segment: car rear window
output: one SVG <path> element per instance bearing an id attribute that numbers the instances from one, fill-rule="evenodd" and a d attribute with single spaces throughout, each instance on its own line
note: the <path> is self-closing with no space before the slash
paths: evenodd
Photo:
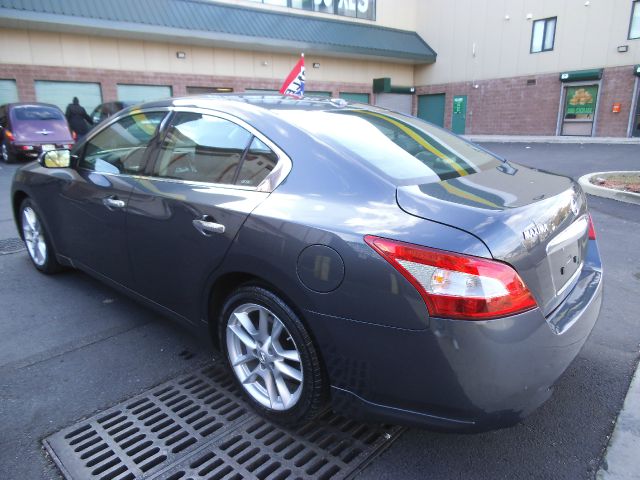
<path id="1" fill-rule="evenodd" d="M 335 144 L 354 153 L 398 184 L 446 180 L 471 174 L 501 164 L 500 160 L 486 151 L 445 130 L 415 118 L 392 113 L 384 110 L 348 108 L 325 111 L 279 110 L 277 114 L 327 143 Z"/>
<path id="2" fill-rule="evenodd" d="M 52 107 L 30 106 L 13 107 L 13 119 L 16 121 L 50 120 L 61 120 L 64 118 L 61 111 Z"/>

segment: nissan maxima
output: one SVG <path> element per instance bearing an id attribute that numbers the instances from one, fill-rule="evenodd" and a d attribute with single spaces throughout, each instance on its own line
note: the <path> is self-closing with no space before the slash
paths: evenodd
<path id="1" fill-rule="evenodd" d="M 11 194 L 16 223 L 35 268 L 47 274 L 66 268 L 78 268 L 211 338 L 247 401 L 264 416 L 285 425 L 310 420 L 329 402 L 334 410 L 359 418 L 458 431 L 477 431 L 513 425 L 550 397 L 553 385 L 578 354 L 597 320 L 602 300 L 602 267 L 584 192 L 572 179 L 514 164 L 423 120 L 374 107 L 334 100 L 238 95 L 193 97 L 143 104 L 117 113 L 71 149 L 50 151 L 16 171 Z"/>

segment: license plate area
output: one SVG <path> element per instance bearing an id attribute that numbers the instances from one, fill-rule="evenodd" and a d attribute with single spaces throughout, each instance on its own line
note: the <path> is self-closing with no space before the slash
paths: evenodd
<path id="1" fill-rule="evenodd" d="M 43 144 L 42 146 L 41 144 L 41 149 L 43 152 L 53 150 L 56 148 L 54 144 Z"/>
<path id="2" fill-rule="evenodd" d="M 561 294 L 568 285 L 570 281 L 574 278 L 581 268 L 583 264 L 581 242 L 577 241 L 571 244 L 563 246 L 552 252 L 547 255 L 549 266 L 552 276 L 552 281 L 556 295 Z"/>

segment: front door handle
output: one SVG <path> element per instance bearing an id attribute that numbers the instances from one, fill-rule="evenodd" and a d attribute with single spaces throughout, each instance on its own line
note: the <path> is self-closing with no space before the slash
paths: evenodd
<path id="1" fill-rule="evenodd" d="M 108 197 L 103 199 L 103 203 L 107 208 L 112 209 L 119 209 L 124 208 L 126 204 L 125 201 L 117 199 L 116 197 Z"/>
<path id="2" fill-rule="evenodd" d="M 203 219 L 195 219 L 192 223 L 195 228 L 203 235 L 208 236 L 213 233 L 223 234 L 225 231 L 225 227 L 224 225 Z"/>

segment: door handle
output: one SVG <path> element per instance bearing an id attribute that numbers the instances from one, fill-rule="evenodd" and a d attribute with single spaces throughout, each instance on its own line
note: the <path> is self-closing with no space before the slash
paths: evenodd
<path id="1" fill-rule="evenodd" d="M 111 209 L 117 209 L 124 208 L 126 204 L 125 201 L 117 199 L 116 197 L 107 197 L 102 200 L 104 205 L 108 208 Z"/>
<path id="2" fill-rule="evenodd" d="M 195 219 L 192 223 L 195 228 L 203 235 L 208 236 L 213 233 L 223 234 L 225 231 L 225 226 L 221 224 L 206 220 L 202 219 Z"/>

